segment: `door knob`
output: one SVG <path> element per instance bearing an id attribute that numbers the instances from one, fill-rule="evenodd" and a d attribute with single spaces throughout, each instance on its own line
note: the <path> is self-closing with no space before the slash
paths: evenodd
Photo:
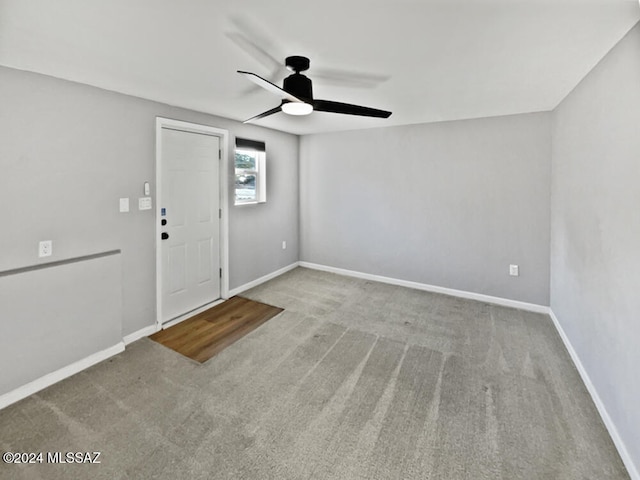
<path id="1" fill-rule="evenodd" d="M 165 232 L 162 232 L 161 235 L 161 239 L 164 240 L 168 239 L 169 238 L 169 234 Z"/>

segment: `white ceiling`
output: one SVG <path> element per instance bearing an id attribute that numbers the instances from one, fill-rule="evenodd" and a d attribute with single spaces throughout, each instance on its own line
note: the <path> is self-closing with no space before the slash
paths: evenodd
<path id="1" fill-rule="evenodd" d="M 301 0 L 0 0 L 0 65 L 42 73 L 242 121 L 279 104 L 278 98 L 253 86 L 235 70 L 248 70 L 280 83 L 289 72 L 283 67 L 274 69 L 269 56 L 283 62 L 288 55 L 306 55 L 312 60 L 308 75 L 314 82 L 314 97 L 357 104 L 394 111 L 389 119 L 372 119 L 316 112 L 307 117 L 292 117 L 279 113 L 256 123 L 296 134 L 471 118 L 552 110 L 640 18 L 639 0 L 318 0 L 313 2 Z M 313 77 L 331 70 L 352 72 L 343 78 L 373 80 L 373 85 L 352 85 Z"/>

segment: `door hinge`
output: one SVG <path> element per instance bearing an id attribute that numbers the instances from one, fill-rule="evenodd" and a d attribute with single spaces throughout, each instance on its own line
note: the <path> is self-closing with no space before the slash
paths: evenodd
<path id="1" fill-rule="evenodd" d="M 222 212 L 220 208 L 219 211 L 219 219 L 221 219 Z"/>
<path id="2" fill-rule="evenodd" d="M 222 278 L 222 268 L 220 268 L 219 271 L 219 277 Z"/>
<path id="3" fill-rule="evenodd" d="M 219 149 L 219 160 L 221 160 L 221 149 Z"/>

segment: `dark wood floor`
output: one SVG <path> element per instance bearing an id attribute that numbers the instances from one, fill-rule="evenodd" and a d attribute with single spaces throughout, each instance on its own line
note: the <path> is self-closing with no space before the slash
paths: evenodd
<path id="1" fill-rule="evenodd" d="M 284 309 L 236 296 L 218 305 L 174 326 L 151 335 L 151 339 L 198 362 L 203 363 L 274 316 L 283 311 Z"/>

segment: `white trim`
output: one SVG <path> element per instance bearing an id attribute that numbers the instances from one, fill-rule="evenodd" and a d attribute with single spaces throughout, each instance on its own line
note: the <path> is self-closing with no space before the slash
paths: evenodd
<path id="1" fill-rule="evenodd" d="M 161 133 L 163 127 L 171 128 L 189 132 L 210 134 L 220 137 L 220 143 L 221 155 L 219 173 L 219 182 L 220 208 L 222 212 L 222 218 L 220 224 L 220 256 L 222 272 L 221 283 L 221 299 L 229 298 L 229 256 L 228 227 L 229 206 L 228 195 L 229 131 L 224 129 L 161 117 L 156 117 L 156 160 L 155 164 L 156 174 L 156 227 L 155 231 L 156 259 L 156 324 L 157 330 L 162 329 L 162 301 L 161 282 L 162 268 L 160 243 L 161 227 L 161 184 Z"/>
<path id="2" fill-rule="evenodd" d="M 239 294 L 249 289 L 259 285 L 267 281 L 277 277 L 289 271 L 294 269 L 299 266 L 299 262 L 295 262 L 291 264 L 278 270 L 257 279 L 235 288 L 228 292 L 230 297 L 231 297 Z"/>
<path id="3" fill-rule="evenodd" d="M 47 374 L 16 389 L 0 396 L 0 410 L 39 391 L 111 357 L 125 350 L 124 342 L 120 342 L 115 345 L 104 350 L 98 352 L 55 371 Z"/>
<path id="4" fill-rule="evenodd" d="M 217 129 L 221 134 L 221 140 L 220 144 L 221 152 L 220 168 L 219 172 L 220 178 L 220 208 L 222 212 L 222 218 L 220 224 L 220 249 L 222 274 L 221 285 L 221 300 L 229 299 L 229 192 L 228 188 L 229 182 L 229 172 L 230 156 L 233 152 L 229 150 L 229 134 L 227 130 Z"/>
<path id="5" fill-rule="evenodd" d="M 210 302 L 202 306 L 188 312 L 182 315 L 164 323 L 162 326 L 162 329 L 166 329 L 182 322 L 219 304 L 223 303 L 227 299 L 219 299 L 212 302 Z"/>
<path id="6" fill-rule="evenodd" d="M 620 436 L 617 429 L 597 391 L 572 344 L 562 327 L 559 320 L 551 309 L 549 309 L 549 314 L 557 331 L 561 338 L 593 401 L 605 425 L 632 480 L 640 480 L 640 473 L 628 451 L 624 442 Z"/>
<path id="7" fill-rule="evenodd" d="M 157 332 L 158 330 L 157 324 L 154 323 L 154 325 L 150 325 L 128 335 L 123 338 L 124 345 L 127 346 L 132 343 L 142 338 L 153 334 Z"/>
<path id="8" fill-rule="evenodd" d="M 541 305 L 523 302 L 471 292 L 458 290 L 421 283 L 354 271 L 302 261 L 298 265 L 307 268 L 339 274 L 347 276 L 415 289 L 473 300 L 539 313 L 547 314 L 549 311 L 549 307 Z"/>

